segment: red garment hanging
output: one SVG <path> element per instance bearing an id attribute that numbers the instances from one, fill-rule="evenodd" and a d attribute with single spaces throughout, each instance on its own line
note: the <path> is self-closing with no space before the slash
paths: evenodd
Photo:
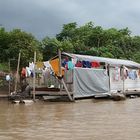
<path id="1" fill-rule="evenodd" d="M 92 61 L 94 62 L 91 62 L 91 67 L 96 67 L 94 68 L 100 67 L 100 63 L 96 61 Z"/>

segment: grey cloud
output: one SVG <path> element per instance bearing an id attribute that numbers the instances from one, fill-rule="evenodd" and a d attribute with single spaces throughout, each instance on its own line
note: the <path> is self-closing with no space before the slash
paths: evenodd
<path id="1" fill-rule="evenodd" d="M 128 27 L 132 30 L 133 34 L 140 34 L 140 31 L 138 23 L 139 22 L 140 6 L 140 1 L 138 0 L 129 1 L 127 0 L 38 0 L 21 0 L 23 1 L 15 0 L 2 0 L 4 1 L 0 1 L 0 24 L 4 24 L 2 25 L 7 28 L 6 29 L 10 30 L 14 28 L 20 28 L 28 32 L 30 32 L 34 34 L 37 38 L 42 38 L 46 36 L 54 36 L 61 31 L 62 27 L 62 25 L 71 22 L 76 22 L 80 25 L 82 25 L 90 21 L 92 21 L 97 25 L 103 26 L 105 28 L 109 28 L 114 27 L 121 28 Z"/>

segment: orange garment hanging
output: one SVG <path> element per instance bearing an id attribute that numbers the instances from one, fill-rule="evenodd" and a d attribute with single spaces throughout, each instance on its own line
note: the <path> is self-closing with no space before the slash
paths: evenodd
<path id="1" fill-rule="evenodd" d="M 59 59 L 57 58 L 53 60 L 50 60 L 49 62 L 51 65 L 54 72 L 58 77 L 59 75 Z M 64 70 L 61 66 L 62 76 L 64 75 Z"/>

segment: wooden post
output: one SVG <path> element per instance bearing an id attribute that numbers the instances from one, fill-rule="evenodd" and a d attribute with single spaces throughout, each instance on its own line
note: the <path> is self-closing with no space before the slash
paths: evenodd
<path id="1" fill-rule="evenodd" d="M 58 52 L 59 60 L 59 76 L 61 77 L 62 76 L 61 63 L 61 50 L 59 48 Z"/>
<path id="2" fill-rule="evenodd" d="M 62 78 L 62 82 L 67 93 L 70 100 L 71 101 L 73 101 L 73 98 L 72 98 L 70 93 L 69 92 L 65 83 L 63 79 Z"/>
<path id="3" fill-rule="evenodd" d="M 20 51 L 18 58 L 17 70 L 16 74 L 15 85 L 15 92 L 17 92 L 17 84 L 19 72 L 19 68 L 20 62 L 21 53 Z"/>
<path id="4" fill-rule="evenodd" d="M 111 76 L 110 71 L 110 65 L 108 63 L 107 68 L 107 73 L 109 77 L 109 93 L 111 96 L 111 78 L 110 74 Z"/>
<path id="5" fill-rule="evenodd" d="M 61 64 L 61 51 L 62 50 L 58 49 L 58 53 L 59 61 L 59 67 L 58 65 L 59 69 L 59 77 L 63 76 L 62 75 Z M 60 93 L 62 90 L 62 81 L 60 79 Z"/>
<path id="6" fill-rule="evenodd" d="M 33 101 L 35 101 L 35 87 L 36 75 L 35 70 L 36 66 L 35 68 L 36 60 L 36 50 L 34 53 L 34 69 L 33 82 Z"/>
<path id="7" fill-rule="evenodd" d="M 68 90 L 63 78 L 60 78 L 60 93 L 62 90 L 62 83 L 67 93 L 70 100 L 70 101 L 74 101 L 73 100 Z M 61 64 L 61 50 L 59 48 L 58 52 L 59 60 L 59 77 L 63 76 L 62 75 Z"/>
<path id="8" fill-rule="evenodd" d="M 124 70 L 124 66 L 122 66 L 123 68 L 122 67 L 123 74 L 122 72 L 123 76 L 122 74 L 123 78 L 123 94 L 125 94 L 125 83 Z"/>
<path id="9" fill-rule="evenodd" d="M 9 74 L 10 78 L 9 83 L 9 94 L 10 96 L 11 86 L 10 88 L 11 81 L 10 83 L 11 78 L 10 69 L 10 58 L 9 61 Z"/>

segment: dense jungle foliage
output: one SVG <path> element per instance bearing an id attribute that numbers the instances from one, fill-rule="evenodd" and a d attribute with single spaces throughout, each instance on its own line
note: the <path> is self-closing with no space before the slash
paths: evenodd
<path id="1" fill-rule="evenodd" d="M 140 36 L 132 36 L 131 32 L 128 28 L 120 29 L 112 28 L 108 29 L 104 29 L 100 26 L 96 26 L 91 22 L 79 27 L 74 21 L 74 23 L 64 24 L 61 32 L 57 34 L 55 38 L 46 37 L 42 40 L 41 41 L 36 39 L 32 34 L 25 32 L 19 29 L 15 29 L 11 31 L 6 31 L 5 28 L 0 28 L 0 62 L 1 64 L 5 64 L 9 62 L 9 60 L 13 60 L 14 61 L 12 66 L 17 65 L 16 61 L 18 57 L 19 52 L 21 52 L 21 66 L 27 65 L 29 61 L 30 62 L 33 61 L 34 50 L 35 51 L 37 52 L 37 60 L 47 60 L 57 54 L 57 51 L 59 47 L 62 51 L 80 54 L 83 54 L 95 56 L 100 56 L 112 58 L 126 59 L 135 61 L 140 63 Z"/>

